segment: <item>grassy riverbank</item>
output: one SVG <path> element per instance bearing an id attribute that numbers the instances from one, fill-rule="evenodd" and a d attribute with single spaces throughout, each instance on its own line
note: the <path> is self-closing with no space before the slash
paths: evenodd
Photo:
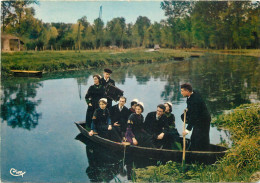
<path id="1" fill-rule="evenodd" d="M 36 51 L 15 52 L 1 53 L 1 75 L 6 76 L 10 74 L 10 70 L 37 70 L 45 72 L 63 71 L 70 70 L 80 70 L 92 68 L 96 68 L 101 66 L 120 65 L 143 63 L 148 63 L 164 61 L 170 60 L 174 60 L 174 57 L 182 57 L 187 58 L 193 55 L 202 55 L 206 52 L 210 52 L 223 54 L 223 50 L 215 51 L 217 50 L 206 50 L 184 49 L 180 50 L 166 49 L 160 49 L 160 51 L 155 51 L 147 49 L 139 49 L 132 49 L 102 50 L 90 50 L 78 52 L 72 51 Z M 256 56 L 259 55 L 258 50 L 243 50 L 239 52 L 238 50 L 227 50 L 226 54 L 234 54 L 233 51 L 236 54 L 248 55 L 252 55 Z"/>
<path id="2" fill-rule="evenodd" d="M 183 174 L 181 165 L 173 162 L 169 162 L 165 165 L 153 166 L 142 169 L 136 169 L 133 178 L 134 181 L 139 182 L 145 182 L 149 181 L 154 182 L 226 182 L 255 182 L 260 180 L 260 166 L 259 162 L 260 158 L 260 145 L 259 147 L 260 139 L 259 129 L 260 111 L 260 103 L 256 104 L 252 104 L 242 105 L 230 111 L 230 113 L 221 115 L 217 119 L 213 121 L 219 128 L 224 128 L 230 131 L 233 143 L 232 147 L 224 157 L 224 158 L 212 165 L 187 165 L 185 172 Z"/>
<path id="3" fill-rule="evenodd" d="M 145 49 L 129 49 L 127 50 L 119 50 L 83 51 L 79 52 L 71 51 L 40 51 L 36 52 L 32 51 L 24 52 L 16 52 L 2 53 L 2 74 L 8 74 L 12 70 L 37 70 L 47 72 L 59 71 L 70 70 L 83 69 L 94 68 L 107 65 L 122 65 L 126 64 L 147 63 L 162 61 L 172 60 L 176 57 L 189 57 L 193 52 L 176 50 L 162 49 L 159 51 L 152 51 Z"/>
<path id="4" fill-rule="evenodd" d="M 235 55 L 243 55 L 247 56 L 260 57 L 260 49 L 240 49 L 226 50 L 222 50 L 206 49 L 208 50 L 202 49 L 198 49 L 194 52 L 198 51 L 199 52 L 206 52 L 218 54 L 222 54 Z"/>

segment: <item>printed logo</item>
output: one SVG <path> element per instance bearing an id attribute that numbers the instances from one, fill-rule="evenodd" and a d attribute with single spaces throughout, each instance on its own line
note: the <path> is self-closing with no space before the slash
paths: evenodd
<path id="1" fill-rule="evenodd" d="M 27 172 L 19 171 L 15 170 L 17 169 L 11 168 L 10 170 L 10 174 L 13 176 L 22 176 L 23 178 L 23 175 Z"/>

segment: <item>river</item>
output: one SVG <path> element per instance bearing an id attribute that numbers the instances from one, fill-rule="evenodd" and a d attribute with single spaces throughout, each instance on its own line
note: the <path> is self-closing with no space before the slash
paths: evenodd
<path id="1" fill-rule="evenodd" d="M 41 78 L 14 78 L 2 80 L 1 87 L 1 181 L 6 182 L 75 182 L 106 181 L 127 181 L 127 175 L 122 170 L 127 168 L 122 166 L 122 160 L 110 160 L 111 156 L 109 151 L 101 150 L 93 156 L 93 150 L 97 151 L 93 145 L 87 146 L 75 137 L 80 133 L 73 122 L 84 120 L 87 107 L 84 96 L 87 90 L 93 83 L 92 74 L 102 74 L 103 67 L 95 70 L 75 71 L 46 74 Z M 155 111 L 158 104 L 168 101 L 173 102 L 173 112 L 175 116 L 178 131 L 182 132 L 182 123 L 180 117 L 186 107 L 186 99 L 180 95 L 180 84 L 187 82 L 191 83 L 194 89 L 201 93 L 213 118 L 221 113 L 236 107 L 241 104 L 259 102 L 260 97 L 259 88 L 259 59 L 255 57 L 211 54 L 206 54 L 199 58 L 192 58 L 181 61 L 172 61 L 157 63 L 112 67 L 113 73 L 111 77 L 115 80 L 116 86 L 123 90 L 127 100 L 127 108 L 135 97 L 144 103 L 144 117 L 148 112 Z M 224 141 L 231 144 L 229 133 L 212 126 L 210 132 L 210 140 L 213 145 Z M 11 170 L 12 168 L 23 173 L 15 177 Z M 144 157 L 141 162 L 147 162 Z"/>

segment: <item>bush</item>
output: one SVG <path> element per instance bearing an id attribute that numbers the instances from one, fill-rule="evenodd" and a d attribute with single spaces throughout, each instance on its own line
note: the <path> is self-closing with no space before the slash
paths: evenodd
<path id="1" fill-rule="evenodd" d="M 232 139 L 235 143 L 240 140 L 248 136 L 248 138 L 258 135 L 259 135 L 259 129 L 260 109 L 260 104 L 258 103 L 256 104 L 248 104 L 242 105 L 232 110 L 231 111 L 230 113 L 219 116 L 213 123 L 217 124 L 219 127 L 228 129 L 232 135 Z"/>
<path id="2" fill-rule="evenodd" d="M 259 125 L 260 103 L 252 104 L 241 105 L 227 114 L 220 115 L 214 123 L 229 130 L 234 143 L 232 147 L 222 159 L 212 165 L 200 165 L 198 164 L 188 165 L 186 172 L 182 173 L 180 164 L 169 162 L 165 165 L 155 166 L 144 169 L 136 169 L 137 181 L 170 182 L 183 181 L 210 182 L 242 182 L 240 181 L 248 182 L 256 179 L 259 174 L 260 167 L 259 163 L 260 155 L 260 144 Z"/>

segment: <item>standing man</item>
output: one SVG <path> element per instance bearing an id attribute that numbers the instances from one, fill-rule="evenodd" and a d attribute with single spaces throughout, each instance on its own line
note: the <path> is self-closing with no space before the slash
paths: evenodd
<path id="1" fill-rule="evenodd" d="M 127 121 L 129 116 L 129 112 L 127 107 L 125 107 L 126 99 L 124 96 L 121 96 L 119 100 L 119 103 L 113 106 L 109 109 L 111 118 L 111 122 L 113 126 L 121 136 L 122 139 L 125 135 L 127 125 Z"/>
<path id="2" fill-rule="evenodd" d="M 164 114 L 165 110 L 165 106 L 163 104 L 159 104 L 157 107 L 157 111 L 152 112 L 148 113 L 145 119 L 144 125 L 144 129 L 153 137 L 153 141 L 154 145 L 158 148 L 162 147 L 165 148 L 170 148 L 171 141 L 166 134 L 168 134 L 169 128 L 166 117 Z"/>
<path id="3" fill-rule="evenodd" d="M 187 122 L 188 126 L 187 127 L 183 132 L 183 136 L 187 135 L 192 130 L 190 150 L 194 151 L 198 151 L 207 150 L 210 142 L 209 134 L 211 117 L 208 111 L 205 103 L 201 97 L 200 94 L 193 90 L 191 85 L 186 83 L 181 85 L 181 93 L 183 97 L 187 97 L 187 108 L 188 110 L 186 115 L 187 117 Z M 183 114 L 182 117 L 183 119 Z"/>
<path id="4" fill-rule="evenodd" d="M 104 87 L 105 89 L 105 91 L 109 83 L 110 84 L 114 86 L 115 86 L 115 81 L 110 78 L 111 73 L 112 75 L 112 70 L 111 70 L 107 68 L 105 70 L 104 68 L 103 77 L 102 79 L 101 77 L 101 83 Z M 107 98 L 107 104 L 108 102 L 107 107 L 108 108 L 110 108 L 112 105 L 112 99 L 108 98 L 105 94 L 105 98 Z"/>

